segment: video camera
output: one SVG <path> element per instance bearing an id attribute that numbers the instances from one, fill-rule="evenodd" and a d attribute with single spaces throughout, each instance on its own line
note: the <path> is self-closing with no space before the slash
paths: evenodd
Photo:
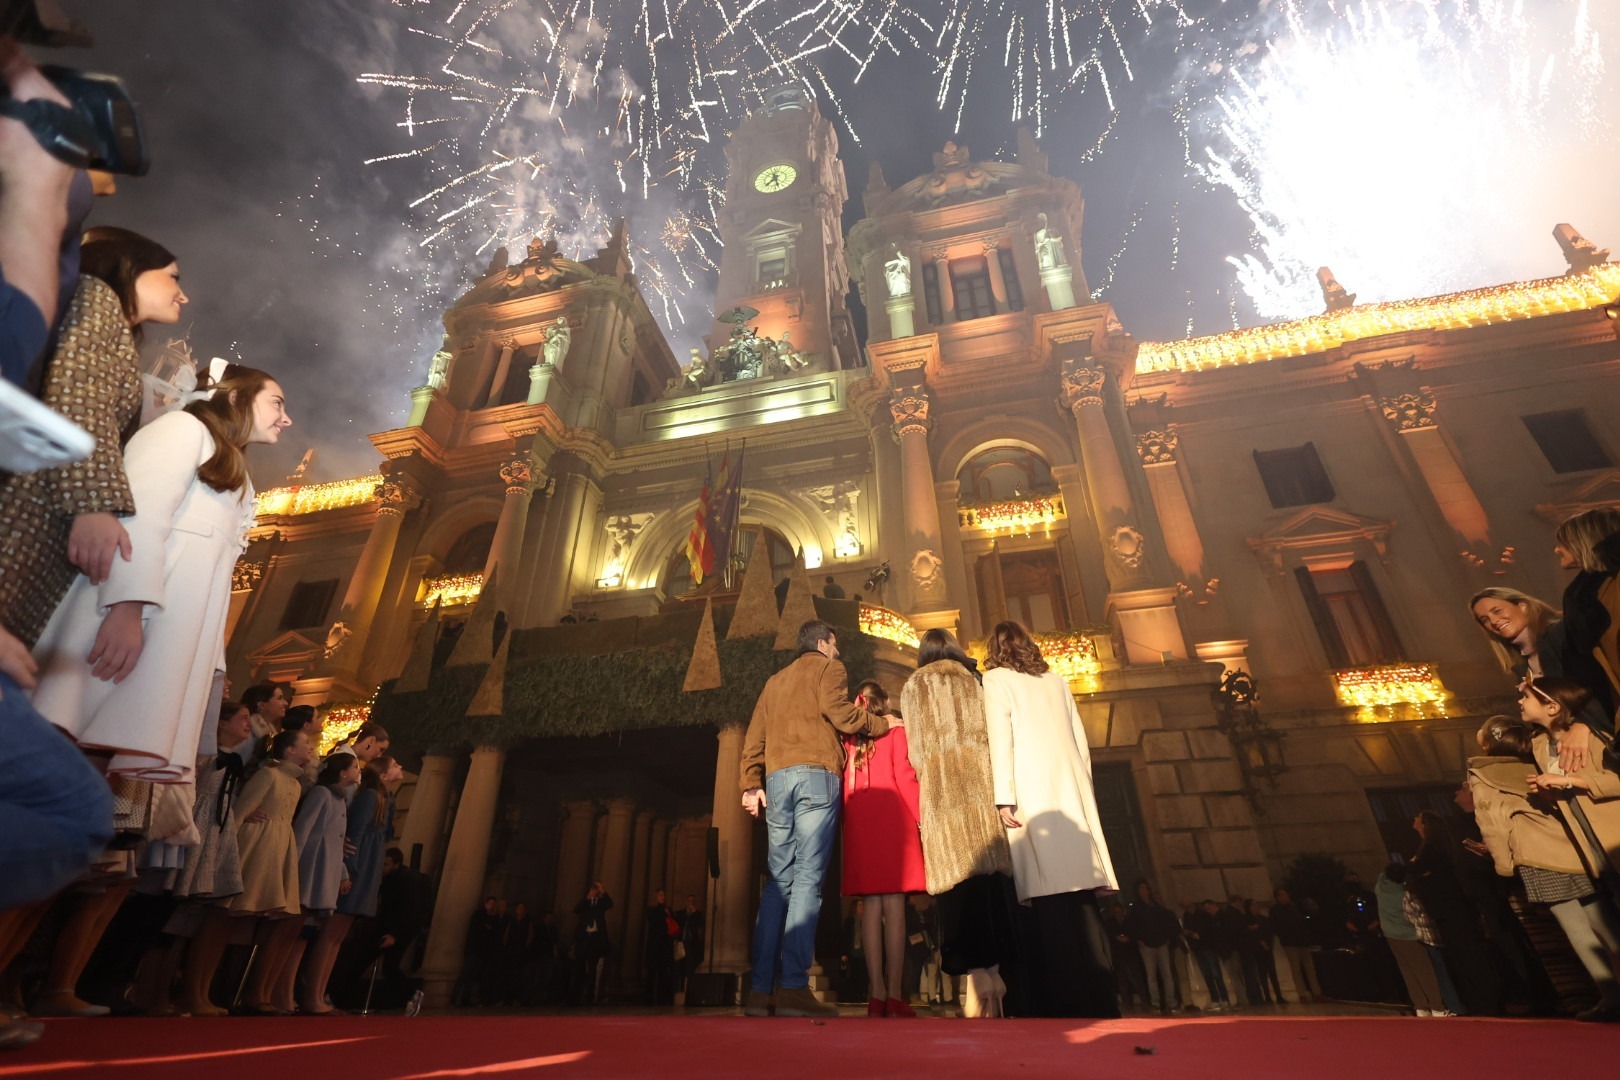
<path id="1" fill-rule="evenodd" d="M 0 85 L 0 113 L 22 122 L 44 149 L 68 165 L 132 176 L 145 176 L 150 164 L 135 106 L 121 80 L 111 75 L 85 73 L 53 65 L 40 67 L 41 72 L 69 100 L 70 106 L 39 100 L 16 102 Z M 21 43 L 52 48 L 90 46 L 89 32 L 66 16 L 54 0 L 4 0 L 0 5 L 0 36 L 11 36 Z"/>

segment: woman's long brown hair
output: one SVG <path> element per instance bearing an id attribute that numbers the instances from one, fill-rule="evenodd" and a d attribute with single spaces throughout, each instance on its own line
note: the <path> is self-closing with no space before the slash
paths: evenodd
<path id="1" fill-rule="evenodd" d="M 373 810 L 374 814 L 374 825 L 380 829 L 385 826 L 389 798 L 383 783 L 383 778 L 395 761 L 391 755 L 384 754 L 374 759 L 363 767 L 359 789 L 363 791 L 369 790 L 377 792 Z"/>
<path id="2" fill-rule="evenodd" d="M 1048 670 L 1048 665 L 1039 648 L 1021 624 L 1010 620 L 996 624 L 986 644 L 986 670 L 1006 668 L 1030 675 L 1042 675 Z"/>
<path id="3" fill-rule="evenodd" d="M 247 484 L 248 474 L 243 451 L 253 431 L 253 402 L 265 385 L 274 381 L 267 373 L 249 366 L 232 364 L 227 367 L 221 380 L 213 384 L 206 372 L 200 379 L 198 388 L 215 390 L 210 398 L 187 404 L 183 410 L 201 420 L 214 442 L 214 454 L 198 468 L 198 478 L 217 492 L 239 491 Z"/>

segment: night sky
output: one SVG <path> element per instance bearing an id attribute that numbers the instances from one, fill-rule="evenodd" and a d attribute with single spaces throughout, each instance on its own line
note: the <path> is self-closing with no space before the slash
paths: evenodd
<path id="1" fill-rule="evenodd" d="M 408 205 L 431 177 L 419 164 L 386 168 L 362 163 L 411 144 L 398 127 L 401 95 L 355 82 L 360 72 L 421 69 L 421 42 L 405 32 L 421 13 L 405 0 L 183 0 L 141 5 L 123 0 L 65 0 L 65 6 L 97 39 L 92 53 L 65 51 L 49 59 L 122 75 L 140 104 L 154 163 L 151 174 L 99 204 L 90 222 L 134 227 L 176 251 L 191 303 L 183 326 L 197 355 L 239 357 L 280 377 L 296 424 L 276 448 L 256 453 L 255 478 L 261 487 L 275 485 L 311 445 L 320 453 L 313 478 L 330 479 L 373 469 L 378 458 L 364 436 L 401 424 L 441 333 L 437 318 L 488 256 L 415 246 L 423 231 Z M 1064 99 L 1042 140 L 1055 172 L 1079 181 L 1086 195 L 1085 272 L 1139 339 L 1177 338 L 1261 321 L 1235 289 L 1227 257 L 1253 251 L 1249 222 L 1229 192 L 1187 179 L 1171 87 L 1187 62 L 1168 25 L 1126 39 L 1136 80 L 1111 86 L 1119 114 L 1100 154 L 1080 160 L 1108 126 L 1108 106 L 1094 89 Z M 931 154 L 955 134 L 980 159 L 1011 156 L 1010 90 L 972 96 L 960 127 L 934 107 L 934 76 L 919 56 L 881 61 L 841 100 L 864 143 L 840 133 L 851 196 L 844 225 L 854 224 L 874 152 L 893 187 L 929 170 Z M 1278 14 L 1270 0 L 1188 0 L 1188 11 L 1221 12 L 1199 32 L 1241 43 L 1268 34 Z M 1524 278 L 1562 270 L 1551 240 Z"/>

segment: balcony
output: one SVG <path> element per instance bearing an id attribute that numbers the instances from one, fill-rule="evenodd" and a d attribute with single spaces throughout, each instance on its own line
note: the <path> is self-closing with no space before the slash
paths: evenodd
<path id="1" fill-rule="evenodd" d="M 359 505 L 372 501 L 376 496 L 376 490 L 384 477 L 375 474 L 327 483 L 274 488 L 259 492 L 256 499 L 256 517 L 299 515 Z"/>
<path id="2" fill-rule="evenodd" d="M 919 636 L 905 616 L 889 609 L 863 602 L 859 606 L 859 627 L 863 634 L 888 641 L 899 646 L 915 649 L 919 642 Z"/>
<path id="3" fill-rule="evenodd" d="M 1434 665 L 1426 663 L 1400 663 L 1336 670 L 1331 676 L 1339 705 L 1356 709 L 1358 721 L 1369 722 L 1446 717 L 1451 695 L 1441 681 Z"/>
<path id="4" fill-rule="evenodd" d="M 446 608 L 476 602 L 483 586 L 483 574 L 451 574 L 422 580 L 417 603 L 424 607 L 432 607 L 436 601 Z"/>
<path id="5" fill-rule="evenodd" d="M 1047 495 L 1032 495 L 985 505 L 960 507 L 958 514 L 960 527 L 964 529 L 976 529 L 992 534 L 999 533 L 1029 535 L 1038 528 L 1048 536 L 1054 523 L 1066 519 L 1066 511 L 1061 494 Z"/>

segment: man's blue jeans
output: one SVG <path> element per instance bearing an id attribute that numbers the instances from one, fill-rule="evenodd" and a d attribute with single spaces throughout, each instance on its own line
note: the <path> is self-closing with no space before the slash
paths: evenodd
<path id="1" fill-rule="evenodd" d="M 0 868 L 0 911 L 45 900 L 75 879 L 98 857 L 113 833 L 112 795 L 108 784 L 74 744 L 35 710 L 20 688 L 9 677 L 0 672 Z"/>
<path id="2" fill-rule="evenodd" d="M 768 877 L 761 896 L 753 943 L 751 989 L 769 994 L 777 982 L 782 989 L 802 989 L 808 987 L 808 972 L 814 961 L 814 949 L 823 880 L 836 834 L 840 807 L 841 777 L 817 766 L 803 765 L 782 768 L 766 777 L 768 847 Z"/>

